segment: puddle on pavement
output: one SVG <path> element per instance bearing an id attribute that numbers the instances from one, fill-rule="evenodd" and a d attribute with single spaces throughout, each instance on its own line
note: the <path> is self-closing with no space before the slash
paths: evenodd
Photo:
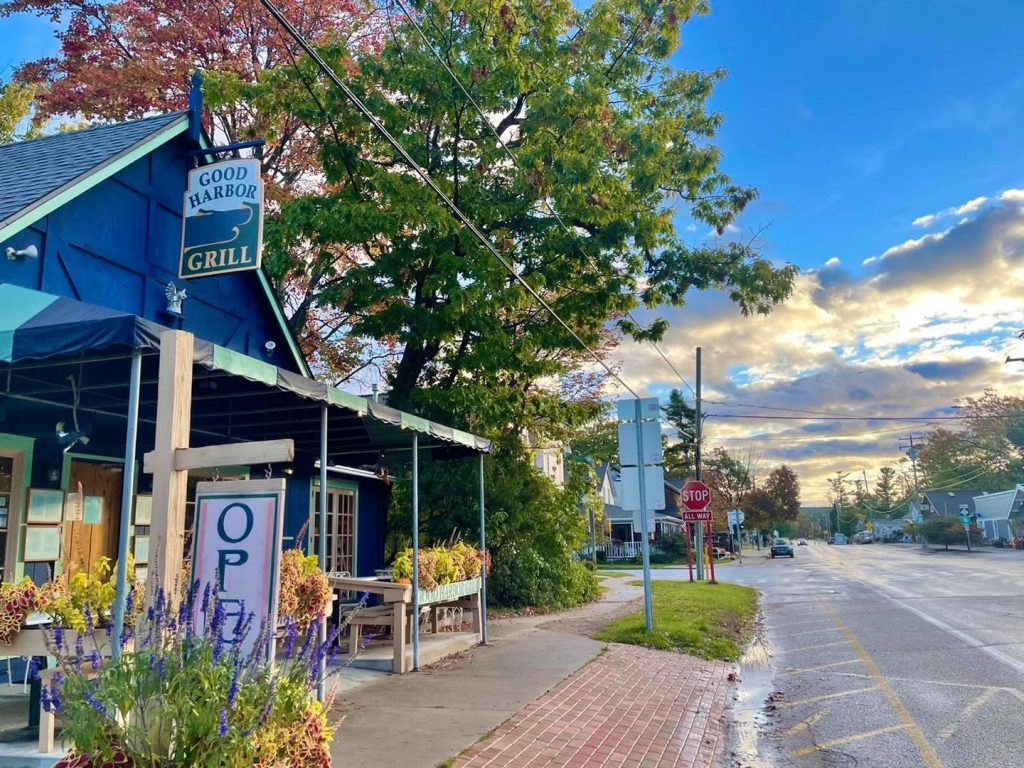
<path id="1" fill-rule="evenodd" d="M 741 680 L 733 710 L 733 765 L 737 768 L 770 768 L 775 764 L 763 754 L 760 736 L 768 726 L 768 716 L 764 707 L 773 690 L 770 661 L 771 653 L 763 627 L 759 629 L 755 638 L 740 661 L 741 667 L 740 676 Z"/>

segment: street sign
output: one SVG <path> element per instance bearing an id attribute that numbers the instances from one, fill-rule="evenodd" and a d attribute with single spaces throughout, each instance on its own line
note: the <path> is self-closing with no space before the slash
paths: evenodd
<path id="1" fill-rule="evenodd" d="M 688 510 L 684 509 L 682 513 L 682 518 L 684 522 L 710 522 L 713 520 L 712 511 L 708 508 L 700 510 Z"/>
<path id="2" fill-rule="evenodd" d="M 655 420 L 659 419 L 661 414 L 660 403 L 659 398 L 639 398 L 641 419 L 651 419 Z M 636 421 L 636 400 L 632 399 L 617 400 L 617 416 L 620 421 Z"/>
<path id="3" fill-rule="evenodd" d="M 620 464 L 624 466 L 653 465 L 659 465 L 663 463 L 663 455 L 661 441 L 660 421 L 646 421 L 639 424 L 635 422 L 623 422 L 618 425 Z M 642 462 L 637 460 L 637 430 L 638 426 L 643 432 L 644 457 Z"/>
<path id="4" fill-rule="evenodd" d="M 681 498 L 683 506 L 687 511 L 696 511 L 705 509 L 710 505 L 711 499 L 711 495 L 709 487 L 701 481 L 697 480 L 689 480 L 683 487 L 681 493 Z"/>
<path id="5" fill-rule="evenodd" d="M 730 526 L 742 525 L 745 520 L 745 515 L 743 511 L 739 509 L 733 509 L 728 511 L 727 516 L 728 522 Z"/>

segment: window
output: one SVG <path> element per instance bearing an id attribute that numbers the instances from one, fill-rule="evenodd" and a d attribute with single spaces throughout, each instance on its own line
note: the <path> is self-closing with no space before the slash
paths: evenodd
<path id="1" fill-rule="evenodd" d="M 326 571 L 354 574 L 355 562 L 355 540 L 354 525 L 355 491 L 327 486 L 326 543 Z M 320 540 L 319 520 L 320 488 L 314 485 L 311 510 L 313 537 L 313 552 L 319 556 Z"/>
<path id="2" fill-rule="evenodd" d="M 5 561 L 12 494 L 14 485 L 13 481 L 14 461 L 12 457 L 0 457 L 0 581 L 6 574 L 6 565 Z"/>

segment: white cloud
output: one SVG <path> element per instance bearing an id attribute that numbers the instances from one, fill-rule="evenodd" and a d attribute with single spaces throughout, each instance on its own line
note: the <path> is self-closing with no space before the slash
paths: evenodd
<path id="1" fill-rule="evenodd" d="M 1003 365 L 1007 353 L 1020 357 L 1015 331 L 1024 326 L 1024 206 L 1024 190 L 1007 190 L 997 200 L 967 201 L 975 214 L 941 231 L 910 240 L 862 261 L 867 274 L 855 275 L 843 269 L 838 259 L 829 259 L 822 269 L 802 273 L 790 300 L 767 317 L 743 318 L 723 293 L 695 294 L 689 307 L 661 312 L 673 325 L 661 348 L 692 383 L 693 349 L 700 344 L 704 351 L 704 381 L 710 413 L 786 413 L 738 407 L 735 402 L 766 404 L 777 407 L 874 416 L 923 416 L 946 412 L 961 397 L 982 392 L 987 386 L 1024 395 L 1024 366 Z M 824 477 L 838 470 L 874 472 L 881 465 L 899 462 L 898 434 L 927 428 L 927 423 L 740 420 L 711 417 L 706 430 L 711 446 L 759 450 L 769 464 L 789 463 L 800 476 L 805 504 L 824 499 Z M 649 345 L 629 344 L 617 350 L 624 379 L 654 393 L 683 387 Z"/>
<path id="2" fill-rule="evenodd" d="M 948 218 L 955 217 L 977 212 L 990 200 L 987 196 L 978 196 L 961 205 L 951 207 L 935 213 L 920 216 L 912 221 L 912 226 L 927 229 L 933 226 L 937 221 Z M 1003 193 L 1002 199 L 1009 199 L 1004 196 L 1009 192 L 1016 192 L 1020 190 L 1009 190 Z"/>

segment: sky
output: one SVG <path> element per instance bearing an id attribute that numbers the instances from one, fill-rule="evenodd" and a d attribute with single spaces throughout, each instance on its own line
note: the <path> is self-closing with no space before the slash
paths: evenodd
<path id="1" fill-rule="evenodd" d="M 692 386 L 694 347 L 703 347 L 708 446 L 758 451 L 767 465 L 788 463 L 801 477 L 804 504 L 825 503 L 827 476 L 841 470 L 874 483 L 878 466 L 900 462 L 900 439 L 928 432 L 928 416 L 955 415 L 956 399 L 980 393 L 987 387 L 1024 394 L 1024 365 L 1003 363 L 1007 354 L 1024 355 L 1015 336 L 1024 325 L 1024 156 L 1020 145 L 1024 123 L 1024 51 L 1016 31 L 1024 27 L 1024 4 L 1013 2 L 831 0 L 824 2 L 713 2 L 713 13 L 685 24 L 676 66 L 693 69 L 725 68 L 729 74 L 711 102 L 726 118 L 719 137 L 724 169 L 739 183 L 756 186 L 761 194 L 726 237 L 750 238 L 757 230 L 763 253 L 777 263 L 793 263 L 802 270 L 792 299 L 768 317 L 745 318 L 720 294 L 694 296 L 686 308 L 661 312 L 673 321 L 663 349 Z M 621 353 L 623 377 L 657 395 L 682 385 L 651 348 L 628 345 Z M 870 417 L 923 416 L 922 422 L 726 419 L 719 415 L 801 416 L 794 412 L 745 407 L 739 403 Z"/>
<path id="2" fill-rule="evenodd" d="M 802 270 L 792 299 L 768 317 L 745 318 L 720 294 L 694 295 L 686 308 L 667 310 L 673 326 L 662 347 L 692 386 L 694 347 L 703 347 L 708 445 L 759 452 L 768 466 L 784 462 L 798 471 L 806 504 L 825 503 L 827 476 L 841 470 L 873 480 L 879 466 L 900 461 L 900 439 L 928 432 L 928 417 L 954 414 L 956 400 L 991 388 L 1024 393 L 1024 364 L 1004 365 L 1006 355 L 1024 356 L 1015 339 L 1024 321 L 1020 297 L 1024 292 L 1024 51 L 1018 31 L 1024 27 L 1024 2 L 991 0 L 827 0 L 719 0 L 710 15 L 686 23 L 674 65 L 691 69 L 726 68 L 728 76 L 711 101 L 726 118 L 718 139 L 725 169 L 739 183 L 757 187 L 760 195 L 725 237 L 757 238 L 764 254 L 777 263 L 795 263 Z M 0 72 L 9 73 L 21 60 L 55 52 L 49 25 L 28 15 L 0 20 Z M 627 345 L 619 351 L 623 378 L 646 393 L 660 395 L 682 385 L 650 346 Z M 880 418 L 873 421 L 813 421 L 722 418 L 739 415 L 800 416 L 800 412 L 747 407 L 739 403 Z M 680 219 L 680 230 L 696 242 L 708 235 Z M 880 420 L 907 416 L 922 418 L 909 423 Z"/>

